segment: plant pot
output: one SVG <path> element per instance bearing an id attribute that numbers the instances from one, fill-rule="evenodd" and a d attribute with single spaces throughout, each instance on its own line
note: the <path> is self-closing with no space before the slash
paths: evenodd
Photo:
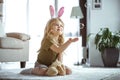
<path id="1" fill-rule="evenodd" d="M 102 54 L 102 58 L 104 66 L 105 67 L 117 67 L 117 63 L 119 58 L 119 49 L 115 48 L 106 48 Z"/>

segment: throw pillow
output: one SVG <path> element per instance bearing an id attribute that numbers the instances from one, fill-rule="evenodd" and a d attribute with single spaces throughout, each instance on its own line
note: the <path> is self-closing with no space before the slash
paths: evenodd
<path id="1" fill-rule="evenodd" d="M 30 40 L 30 36 L 24 33 L 14 32 L 10 32 L 12 33 L 6 33 L 7 37 L 11 37 L 19 39 L 24 41 L 29 40 Z"/>

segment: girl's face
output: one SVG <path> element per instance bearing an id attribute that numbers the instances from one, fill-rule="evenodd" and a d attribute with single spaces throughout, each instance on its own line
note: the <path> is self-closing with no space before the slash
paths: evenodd
<path id="1" fill-rule="evenodd" d="M 61 22 L 56 22 L 58 23 L 54 23 L 52 29 L 51 30 L 54 35 L 59 35 L 63 34 L 63 26 Z"/>

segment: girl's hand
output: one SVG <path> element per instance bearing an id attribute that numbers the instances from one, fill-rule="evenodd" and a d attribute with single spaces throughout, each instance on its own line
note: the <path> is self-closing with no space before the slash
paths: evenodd
<path id="1" fill-rule="evenodd" d="M 72 38 L 74 39 L 70 38 L 69 37 L 69 42 L 75 42 L 79 40 L 79 38 Z"/>

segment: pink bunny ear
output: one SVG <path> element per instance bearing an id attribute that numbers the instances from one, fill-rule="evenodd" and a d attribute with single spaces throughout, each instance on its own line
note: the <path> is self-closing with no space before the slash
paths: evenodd
<path id="1" fill-rule="evenodd" d="M 61 7 L 58 13 L 58 17 L 61 17 L 63 15 L 64 11 L 64 7 Z"/>
<path id="2" fill-rule="evenodd" d="M 49 8 L 50 10 L 50 14 L 52 18 L 54 15 L 54 9 L 52 5 L 51 4 Z"/>

